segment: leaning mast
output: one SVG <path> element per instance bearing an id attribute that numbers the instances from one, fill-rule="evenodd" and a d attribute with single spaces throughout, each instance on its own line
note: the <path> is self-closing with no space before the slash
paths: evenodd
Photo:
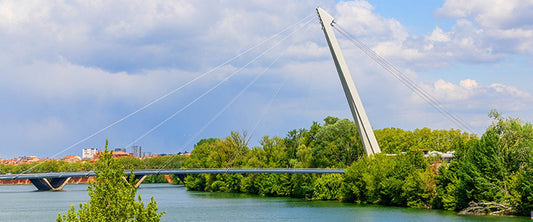
<path id="1" fill-rule="evenodd" d="M 354 83 L 343 56 L 332 28 L 334 23 L 334 18 L 321 8 L 316 8 L 317 12 L 331 53 L 340 79 L 351 111 L 357 127 L 364 148 L 367 155 L 377 154 L 381 152 L 373 131 Z"/>

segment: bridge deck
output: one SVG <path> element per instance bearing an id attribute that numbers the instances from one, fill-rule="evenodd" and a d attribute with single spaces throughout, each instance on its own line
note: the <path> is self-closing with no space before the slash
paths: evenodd
<path id="1" fill-rule="evenodd" d="M 275 168 L 257 169 L 259 168 L 251 169 L 222 169 L 214 168 L 212 169 L 178 169 L 156 170 L 134 170 L 133 173 L 138 176 L 147 175 L 183 174 L 210 174 L 233 173 L 287 173 L 310 174 L 344 174 L 344 169 L 333 169 L 311 168 Z M 39 173 L 17 174 L 0 174 L 0 180 L 25 179 L 57 178 L 72 178 L 93 176 L 97 176 L 92 170 L 87 172 L 59 172 Z M 125 174 L 129 175 L 131 171 L 126 171 Z"/>

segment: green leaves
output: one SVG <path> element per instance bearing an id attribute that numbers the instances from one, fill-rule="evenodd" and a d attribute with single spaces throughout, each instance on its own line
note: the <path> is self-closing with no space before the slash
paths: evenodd
<path id="1" fill-rule="evenodd" d="M 343 176 L 338 174 L 330 174 L 328 175 L 323 175 L 317 178 L 314 184 L 313 191 L 313 199 L 322 200 L 338 200 L 342 199 Z"/>
<path id="2" fill-rule="evenodd" d="M 133 173 L 127 181 L 124 175 L 124 166 L 112 157 L 112 152 L 107 150 L 107 140 L 106 142 L 105 151 L 100 155 L 100 159 L 96 162 L 94 171 L 97 175 L 94 182 L 89 185 L 88 189 L 88 193 L 90 197 L 89 201 L 80 205 L 77 212 L 72 204 L 66 215 L 58 215 L 57 221 L 152 221 L 159 221 L 164 212 L 157 214 L 157 206 L 155 201 L 152 197 L 150 202 L 145 206 L 139 194 L 138 201 L 135 200 L 136 190 L 134 186 L 135 182 Z"/>
<path id="3" fill-rule="evenodd" d="M 327 167 L 340 168 L 344 168 L 350 165 L 352 162 L 365 155 L 357 131 L 355 124 L 347 119 L 333 121 L 333 120 L 326 118 L 326 124 L 317 131 L 315 139 L 315 146 L 311 148 L 312 154 L 312 167 L 322 168 Z"/>
<path id="4" fill-rule="evenodd" d="M 530 187 L 533 182 L 533 176 L 530 171 L 532 165 L 533 151 L 533 129 L 530 123 L 523 124 L 521 120 L 514 118 L 504 119 L 501 114 L 494 110 L 489 114 L 494 120 L 482 137 L 457 155 L 457 159 L 447 166 L 441 167 L 437 180 L 438 201 L 444 209 L 461 210 L 469 206 L 469 202 L 480 203 L 495 202 L 507 207 L 511 206 L 515 208 L 516 212 L 521 215 L 527 215 L 532 206 L 533 200 Z"/>
<path id="5" fill-rule="evenodd" d="M 296 175 L 254 174 L 233 176 L 223 175 L 195 175 L 186 177 L 186 185 L 188 189 L 213 191 L 244 192 L 270 196 L 290 196 L 311 199 L 341 199 L 347 202 L 367 203 L 420 208 L 441 208 L 449 210 L 461 210 L 468 206 L 470 202 L 495 202 L 514 207 L 517 213 L 526 215 L 533 205 L 533 125 L 513 118 L 504 119 L 500 113 L 492 113 L 494 121 L 481 138 L 456 130 L 433 130 L 426 128 L 410 131 L 394 128 L 376 130 L 376 136 L 383 152 L 399 154 L 393 157 L 382 154 L 365 157 L 355 125 L 350 120 L 331 117 L 325 117 L 323 125 L 315 122 L 307 129 L 291 130 L 285 138 L 264 136 L 260 146 L 248 149 L 242 135 L 232 132 L 231 136 L 225 138 L 204 140 L 198 143 L 193 151 L 187 167 L 200 167 L 303 168 L 313 167 L 326 168 L 347 168 L 345 175 Z M 421 151 L 415 150 L 443 151 L 455 151 L 454 158 L 450 163 L 444 162 L 437 157 L 426 158 Z"/>
<path id="6" fill-rule="evenodd" d="M 437 130 L 432 130 L 428 128 L 416 129 L 413 131 L 408 131 L 396 128 L 383 128 L 385 129 L 375 130 L 376 137 L 383 153 L 395 153 L 406 152 L 412 150 L 424 149 L 425 150 L 445 152 L 448 151 L 461 151 L 465 149 L 474 141 L 478 138 L 474 135 L 470 135 L 459 130 L 452 129 L 448 130 L 439 129 Z"/>
<path id="7" fill-rule="evenodd" d="M 436 188 L 434 178 L 434 174 L 424 158 L 421 152 L 409 152 L 395 157 L 390 157 L 380 154 L 360 159 L 346 170 L 344 184 L 345 188 L 344 195 L 344 201 L 399 206 L 420 207 L 430 207 L 433 199 L 436 195 Z"/>

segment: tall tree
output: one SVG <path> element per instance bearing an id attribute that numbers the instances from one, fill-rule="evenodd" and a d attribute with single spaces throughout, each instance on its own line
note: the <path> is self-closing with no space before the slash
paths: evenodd
<path id="1" fill-rule="evenodd" d="M 315 146 L 311 147 L 312 155 L 312 167 L 347 167 L 360 157 L 364 155 L 364 150 L 360 141 L 356 126 L 353 122 L 347 119 L 338 120 L 337 118 L 328 117 L 324 120 L 326 124 L 318 130 L 315 136 Z"/>

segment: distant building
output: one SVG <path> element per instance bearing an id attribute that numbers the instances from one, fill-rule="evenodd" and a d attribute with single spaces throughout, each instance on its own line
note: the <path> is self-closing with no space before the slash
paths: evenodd
<path id="1" fill-rule="evenodd" d="M 440 158 L 441 160 L 449 163 L 454 157 L 454 155 L 455 151 L 449 151 L 445 153 L 440 152 L 436 151 L 432 151 L 425 154 L 425 157 L 433 157 L 440 156 Z"/>
<path id="2" fill-rule="evenodd" d="M 187 151 L 183 151 L 185 152 L 178 152 L 177 155 L 191 156 L 189 155 L 191 154 Z"/>
<path id="3" fill-rule="evenodd" d="M 86 148 L 82 150 L 82 159 L 92 159 L 96 157 L 98 153 L 98 150 L 95 148 Z"/>
<path id="4" fill-rule="evenodd" d="M 120 152 L 126 152 L 126 148 L 115 148 L 114 151 L 117 152 L 117 151 Z"/>
<path id="5" fill-rule="evenodd" d="M 132 149 L 133 157 L 142 157 L 142 150 L 141 146 L 132 146 Z"/>
<path id="6" fill-rule="evenodd" d="M 20 157 L 6 160 L 2 160 L 2 163 L 8 165 L 17 165 L 21 164 L 30 163 L 41 161 L 45 160 L 44 159 L 40 159 L 35 156 L 22 156 Z"/>
<path id="7" fill-rule="evenodd" d="M 132 155 L 131 153 L 127 153 L 122 151 L 114 151 L 112 154 L 114 158 L 127 157 L 131 157 Z"/>
<path id="8" fill-rule="evenodd" d="M 65 157 L 61 159 L 63 160 L 70 163 L 81 162 L 82 158 L 78 156 L 74 155 L 67 155 L 69 156 L 65 156 Z"/>
<path id="9" fill-rule="evenodd" d="M 143 152 L 142 155 L 143 158 L 148 158 L 152 155 L 151 152 Z"/>

